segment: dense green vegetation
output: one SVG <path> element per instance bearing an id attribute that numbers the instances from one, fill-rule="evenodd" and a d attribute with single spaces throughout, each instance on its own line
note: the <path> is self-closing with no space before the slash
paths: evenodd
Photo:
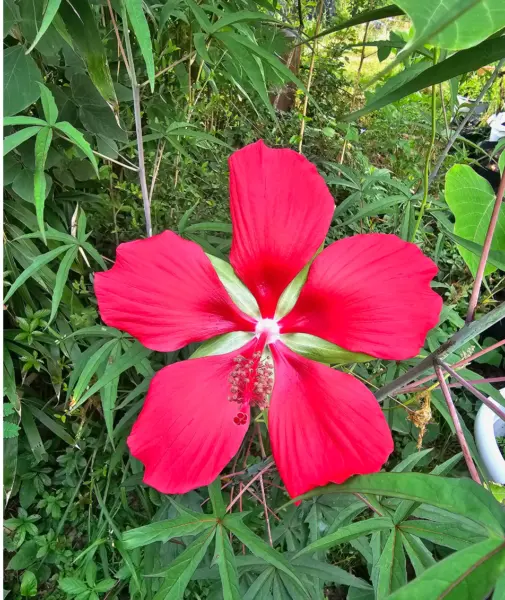
<path id="1" fill-rule="evenodd" d="M 501 209 L 481 287 L 477 274 L 497 190 L 469 167 L 488 165 L 495 174 L 505 171 L 504 143 L 485 151 L 460 132 L 457 94 L 488 102 L 479 122 L 505 108 L 505 7 L 501 0 L 400 0 L 389 6 L 374 0 L 319 2 L 152 0 L 4 0 L 4 315 L 4 418 L 5 588 L 9 598 L 79 599 L 342 599 L 477 599 L 505 596 L 505 515 L 491 491 L 473 440 L 473 424 L 481 402 L 464 387 L 450 387 L 466 443 L 483 485 L 471 481 L 451 416 L 436 377 L 402 390 L 414 377 L 395 386 L 391 383 L 434 351 L 452 366 L 493 345 L 495 349 L 458 366 L 459 375 L 499 402 L 505 367 L 504 332 L 505 213 Z M 149 351 L 131 337 L 101 323 L 93 290 L 94 273 L 112 266 L 117 244 L 169 229 L 201 245 L 207 253 L 226 260 L 231 243 L 227 159 L 232 151 L 259 139 L 272 146 L 302 150 L 325 178 L 337 205 L 327 243 L 356 233 L 386 232 L 417 243 L 440 269 L 433 288 L 445 299 L 441 318 L 418 358 L 400 362 L 378 360 L 339 366 L 365 382 L 379 397 L 395 439 L 395 451 L 381 474 L 353 478 L 343 485 L 312 491 L 299 506 L 291 504 L 273 464 L 264 419 L 251 428 L 238 456 L 215 484 L 174 498 L 142 484 L 143 466 L 129 455 L 125 440 L 142 406 L 151 376 L 163 366 L 189 358 L 197 344 L 169 354 Z M 473 323 L 454 339 L 464 325 L 476 276 L 481 293 Z M 432 374 L 429 363 L 416 377 Z"/>

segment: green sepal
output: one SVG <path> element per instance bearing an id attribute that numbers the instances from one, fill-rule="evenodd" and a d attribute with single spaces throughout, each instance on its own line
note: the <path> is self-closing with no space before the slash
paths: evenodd
<path id="1" fill-rule="evenodd" d="M 254 338 L 254 333 L 250 332 L 230 332 L 232 333 L 223 334 L 210 339 L 202 343 L 190 357 L 190 359 L 208 356 L 225 354 L 231 352 L 240 348 L 246 344 Z"/>
<path id="2" fill-rule="evenodd" d="M 293 351 L 304 357 L 319 362 L 329 364 L 344 364 L 373 361 L 377 358 L 363 353 L 354 353 L 332 343 L 312 335 L 303 333 L 293 333 L 291 334 L 281 334 L 280 340 Z"/>
<path id="3" fill-rule="evenodd" d="M 229 263 L 207 253 L 207 256 L 214 267 L 217 274 L 234 303 L 247 315 L 256 319 L 260 319 L 261 315 L 259 307 L 256 300 L 253 295 L 248 289 L 240 280 Z"/>

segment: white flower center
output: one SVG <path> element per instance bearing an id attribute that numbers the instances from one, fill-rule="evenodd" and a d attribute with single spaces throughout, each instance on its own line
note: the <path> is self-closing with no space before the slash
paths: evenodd
<path id="1" fill-rule="evenodd" d="M 256 337 L 260 338 L 263 333 L 267 333 L 267 337 L 266 344 L 270 344 L 276 342 L 280 337 L 280 328 L 278 323 L 275 319 L 265 318 L 259 320 L 256 325 L 255 331 Z"/>

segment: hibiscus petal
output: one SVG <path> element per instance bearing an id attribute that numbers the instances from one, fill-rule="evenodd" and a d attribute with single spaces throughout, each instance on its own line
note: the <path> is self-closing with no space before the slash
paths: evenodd
<path id="1" fill-rule="evenodd" d="M 173 351 L 195 341 L 202 341 L 217 335 L 234 331 L 254 331 L 254 320 L 245 315 L 234 305 L 206 255 L 197 244 L 183 239 L 169 230 L 153 237 L 122 244 L 117 249 L 116 264 L 108 271 L 96 274 L 94 286 L 102 319 L 108 325 L 128 332 L 148 348 L 160 351 Z"/>
<path id="2" fill-rule="evenodd" d="M 145 465 L 144 482 L 163 493 L 182 494 L 198 487 L 211 484 L 238 450 L 249 425 L 249 409 L 229 400 L 230 386 L 228 379 L 235 365 L 233 359 L 239 352 L 229 354 L 182 361 L 166 367 L 157 373 L 151 382 L 145 403 L 128 439 L 128 445 L 132 454 Z M 236 424 L 234 420 L 240 412 L 243 424 Z"/>
<path id="3" fill-rule="evenodd" d="M 340 240 L 332 244 L 317 256 L 310 268 L 307 281 L 294 308 L 280 323 L 282 333 L 295 332 L 308 333 L 330 341 L 350 351 L 366 353 L 379 358 L 401 360 L 416 356 L 423 345 L 428 331 L 437 324 L 442 305 L 442 298 L 430 288 L 430 282 L 437 272 L 437 266 L 419 250 L 416 245 L 408 243 L 393 235 L 381 234 L 365 234 Z"/>
<path id="4" fill-rule="evenodd" d="M 334 201 L 323 179 L 318 173 L 314 165 L 301 155 L 289 149 L 270 149 L 261 140 L 233 154 L 230 159 L 230 204 L 233 227 L 233 239 L 230 256 L 230 261 L 237 274 L 254 295 L 265 318 L 273 317 L 279 297 L 290 282 L 309 261 L 324 241 L 334 210 Z"/>
<path id="5" fill-rule="evenodd" d="M 283 344 L 279 342 L 271 346 L 275 364 L 275 383 L 269 411 L 268 424 L 272 450 L 279 472 L 291 497 L 295 497 L 316 487 L 332 483 L 341 483 L 354 474 L 366 474 L 379 471 L 394 448 L 390 431 L 379 405 L 371 392 L 354 377 L 323 365 L 306 359 L 294 353 Z"/>

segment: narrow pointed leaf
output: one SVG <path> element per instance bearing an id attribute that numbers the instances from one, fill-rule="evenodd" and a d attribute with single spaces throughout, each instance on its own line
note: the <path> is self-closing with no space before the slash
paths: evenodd
<path id="1" fill-rule="evenodd" d="M 155 70 L 151 39 L 149 27 L 142 7 L 142 0 L 124 0 L 130 22 L 141 50 L 146 66 L 151 92 L 155 91 L 154 90 Z"/>
<path id="2" fill-rule="evenodd" d="M 155 522 L 145 526 L 129 530 L 123 533 L 122 538 L 125 549 L 132 549 L 150 544 L 156 542 L 166 542 L 176 537 L 195 535 L 202 532 L 216 524 L 216 519 L 208 515 L 201 514 L 199 518 L 193 515 L 189 515 L 174 519 Z"/>
<path id="3" fill-rule="evenodd" d="M 35 162 L 34 185 L 34 199 L 38 224 L 43 240 L 45 241 L 44 209 L 46 194 L 46 188 L 45 165 L 53 135 L 53 130 L 49 127 L 45 127 L 38 132 L 35 143 Z"/>
<path id="4" fill-rule="evenodd" d="M 30 126 L 20 130 L 8 136 L 4 139 L 3 146 L 3 155 L 6 155 L 18 146 L 35 135 L 41 130 L 41 126 Z M 45 121 L 41 123 L 45 125 Z M 5 120 L 3 125 L 6 125 Z"/>
<path id="5" fill-rule="evenodd" d="M 46 86 L 39 83 L 41 91 L 41 98 L 44 114 L 46 120 L 49 125 L 53 125 L 56 123 L 58 116 L 58 109 L 54 97 L 52 93 Z"/>
<path id="6" fill-rule="evenodd" d="M 236 563 L 233 549 L 226 531 L 221 524 L 216 529 L 216 546 L 214 560 L 218 565 L 223 591 L 223 600 L 241 600 L 241 596 Z"/>
<path id="7" fill-rule="evenodd" d="M 26 53 L 29 54 L 37 44 L 45 33 L 51 24 L 54 18 L 57 13 L 62 0 L 48 0 L 47 5 L 44 12 L 43 18 L 41 23 L 37 34 L 32 44 Z"/>
<path id="8" fill-rule="evenodd" d="M 55 124 L 55 127 L 71 140 L 73 143 L 79 147 L 91 162 L 98 177 L 99 176 L 98 165 L 90 145 L 85 139 L 83 135 L 74 127 L 70 123 L 63 121 Z"/>
<path id="9" fill-rule="evenodd" d="M 63 293 L 65 285 L 67 282 L 69 272 L 77 256 L 78 250 L 78 246 L 73 246 L 68 251 L 63 258 L 58 269 L 56 276 L 56 282 L 53 293 L 51 304 L 51 314 L 48 323 L 51 323 L 56 316 Z"/>

